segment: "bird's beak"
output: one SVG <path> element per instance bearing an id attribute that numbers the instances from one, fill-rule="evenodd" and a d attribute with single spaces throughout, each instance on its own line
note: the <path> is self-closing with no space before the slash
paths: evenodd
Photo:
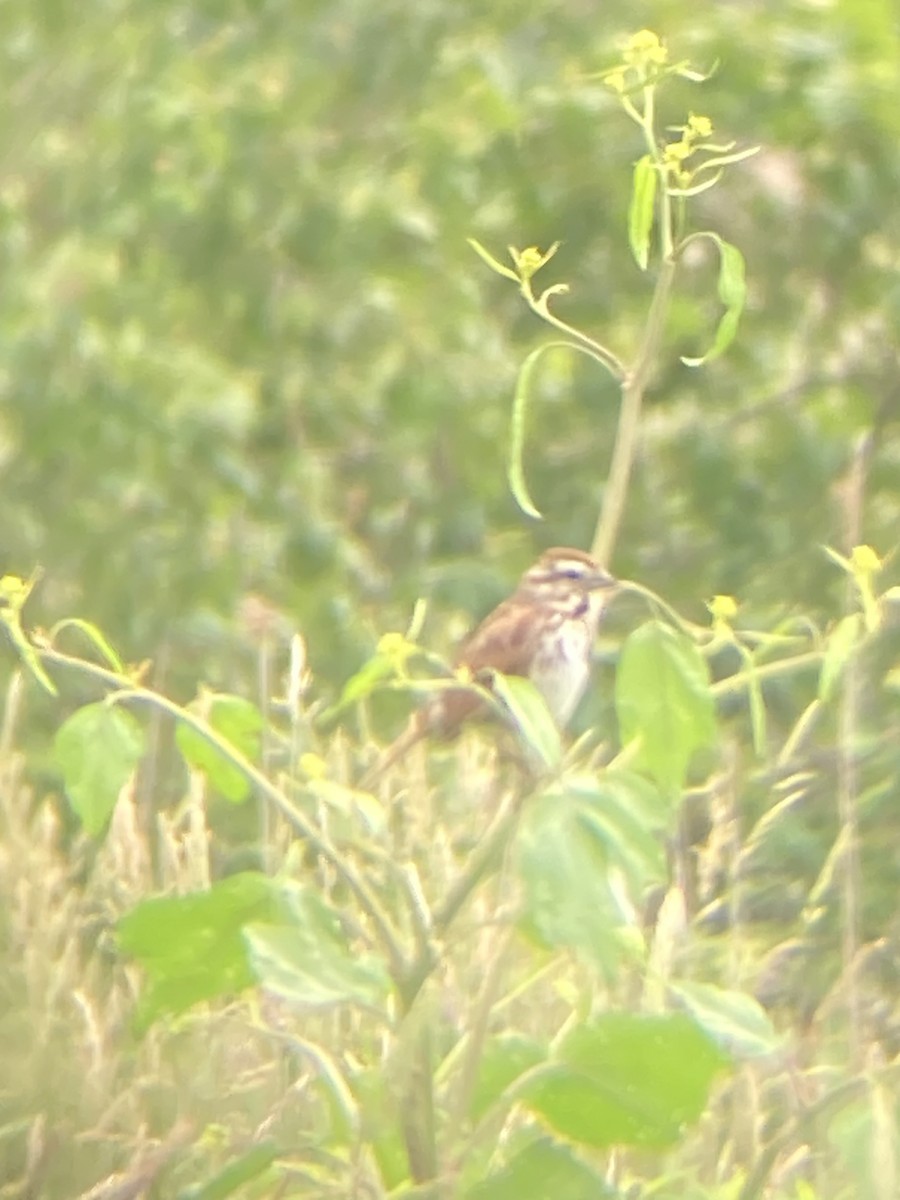
<path id="1" fill-rule="evenodd" d="M 590 591 L 599 590 L 616 590 L 619 586 L 619 582 L 603 568 L 600 568 L 587 578 L 588 586 Z"/>

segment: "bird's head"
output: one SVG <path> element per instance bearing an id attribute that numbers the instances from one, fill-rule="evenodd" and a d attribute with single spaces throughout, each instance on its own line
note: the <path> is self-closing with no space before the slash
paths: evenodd
<path id="1" fill-rule="evenodd" d="M 612 590 L 617 586 L 617 582 L 594 557 L 583 551 L 568 547 L 555 547 L 545 551 L 524 576 L 522 582 L 538 588 L 549 587 L 563 587 L 569 590 L 584 593 L 602 590 Z"/>

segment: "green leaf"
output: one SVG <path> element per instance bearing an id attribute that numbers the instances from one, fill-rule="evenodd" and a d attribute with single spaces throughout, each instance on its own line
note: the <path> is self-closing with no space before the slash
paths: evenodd
<path id="1" fill-rule="evenodd" d="M 766 1056 L 779 1050 L 783 1043 L 766 1012 L 753 996 L 744 992 L 722 989 L 712 985 L 694 982 L 671 984 L 670 990 L 681 999 L 693 1018 L 717 1043 L 737 1057 L 746 1058 Z"/>
<path id="2" fill-rule="evenodd" d="M 523 929 L 549 947 L 572 949 L 610 978 L 614 974 L 627 948 L 626 932 L 631 916 L 611 882 L 609 856 L 601 840 L 585 825 L 579 804 L 569 802 L 563 790 L 559 788 L 533 799 L 524 811 L 515 842 L 516 861 L 523 888 Z"/>
<path id="3" fill-rule="evenodd" d="M 766 711 L 762 688 L 753 657 L 749 656 L 746 662 L 747 670 L 748 697 L 751 719 L 751 725 L 754 751 L 759 758 L 764 758 L 766 749 Z"/>
<path id="4" fill-rule="evenodd" d="M 691 759 L 696 751 L 714 744 L 717 737 L 716 715 L 706 662 L 692 641 L 668 625 L 653 621 L 642 625 L 628 637 L 622 649 L 616 682 L 616 708 L 623 747 L 638 738 L 637 762 L 640 768 L 647 771 L 668 797 L 676 797 L 681 791 Z"/>
<path id="5" fill-rule="evenodd" d="M 88 834 L 95 836 L 103 831 L 112 813 L 121 790 L 130 777 L 145 750 L 145 740 L 141 726 L 130 713 L 106 703 L 101 702 L 83 706 L 70 716 L 59 729 L 54 740 L 53 754 L 55 763 L 62 773 L 67 796 L 73 809 Z"/>
<path id="6" fill-rule="evenodd" d="M 529 353 L 519 369 L 514 396 L 511 422 L 510 445 L 507 467 L 507 478 L 514 499 L 525 514 L 535 519 L 543 519 L 543 515 L 534 504 L 525 480 L 523 460 L 527 409 L 530 397 L 532 380 L 538 362 L 544 353 L 553 349 L 563 349 L 584 354 L 604 366 L 606 370 L 611 370 L 609 358 L 589 347 L 565 340 L 555 340 L 538 347 Z M 543 293 L 543 299 L 556 292 L 559 288 L 551 288 Z"/>
<path id="7" fill-rule="evenodd" d="M 222 750 L 189 725 L 182 723 L 176 728 L 176 744 L 190 766 L 203 772 L 214 789 L 232 803 L 242 803 L 248 798 L 251 788 L 250 782 L 242 769 L 226 757 Z M 217 694 L 204 700 L 207 723 L 244 758 L 252 762 L 258 759 L 263 718 L 258 709 L 251 703 L 238 696 Z"/>
<path id="8" fill-rule="evenodd" d="M 97 626 L 85 620 L 77 618 L 67 618 L 54 626 L 51 636 L 54 642 L 59 633 L 68 628 L 73 628 L 82 633 L 91 645 L 97 650 L 108 665 L 119 674 L 126 674 L 126 669 L 115 650 Z"/>
<path id="9" fill-rule="evenodd" d="M 682 357 L 682 361 L 689 366 L 699 366 L 720 356 L 731 343 L 735 336 L 746 299 L 745 265 L 741 251 L 712 232 L 704 231 L 702 235 L 713 241 L 719 249 L 720 263 L 718 282 L 718 295 L 726 310 L 719 322 L 712 346 L 706 354 L 699 358 Z"/>
<path id="10" fill-rule="evenodd" d="M 628 225 L 630 246 L 635 259 L 641 270 L 646 270 L 648 264 L 650 240 L 654 217 L 658 174 L 656 167 L 649 153 L 639 159 L 634 168 Z"/>
<path id="11" fill-rule="evenodd" d="M 578 1158 L 572 1149 L 548 1137 L 541 1137 L 512 1155 L 504 1166 L 466 1188 L 463 1194 L 465 1200 L 547 1200 L 603 1200 L 614 1195 L 602 1174 Z"/>
<path id="12" fill-rule="evenodd" d="M 178 897 L 164 897 L 145 900 L 118 922 L 117 939 L 122 952 L 135 958 L 146 971 L 147 986 L 139 1001 L 135 1022 L 140 1033 L 161 1015 L 181 1013 L 199 1001 L 235 994 L 255 982 L 242 933 L 247 924 L 263 920 L 276 921 L 281 917 L 280 886 L 261 874 L 251 872 L 234 875 L 213 885 L 209 890 Z"/>
<path id="13" fill-rule="evenodd" d="M 850 660 L 863 635 L 864 629 L 861 613 L 853 613 L 841 619 L 829 635 L 819 677 L 818 697 L 824 704 L 832 697 L 845 667 Z"/>
<path id="14" fill-rule="evenodd" d="M 542 519 L 542 515 L 532 500 L 525 481 L 523 460 L 526 418 L 532 378 L 539 359 L 555 342 L 539 347 L 529 353 L 519 369 L 514 396 L 511 424 L 510 446 L 507 473 L 509 485 L 515 500 L 525 514 L 536 519 Z"/>
<path id="15" fill-rule="evenodd" d="M 352 1002 L 374 1008 L 382 1004 L 390 988 L 388 973 L 381 960 L 361 954 L 348 943 L 337 914 L 313 889 L 293 886 L 283 892 L 290 919 L 274 924 L 255 923 L 244 929 L 253 974 L 265 988 L 296 1005 L 319 1008 Z"/>
<path id="16" fill-rule="evenodd" d="M 476 1123 L 498 1101 L 503 1093 L 513 1082 L 527 1071 L 545 1060 L 547 1053 L 546 1047 L 534 1039 L 511 1030 L 490 1039 L 486 1044 L 479 1063 L 477 1080 L 473 1091 L 469 1114 Z"/>
<path id="17" fill-rule="evenodd" d="M 567 1139 L 597 1148 L 619 1145 L 662 1147 L 675 1143 L 682 1135 L 684 1124 L 697 1120 L 706 1106 L 712 1080 L 728 1063 L 726 1056 L 697 1024 L 686 1014 L 654 1015 L 609 1013 L 569 1031 L 558 1048 L 558 1065 L 528 1081 L 517 1097 Z"/>
<path id="18" fill-rule="evenodd" d="M 561 802 L 575 808 L 585 830 L 600 843 L 606 860 L 624 876 L 633 895 L 638 896 L 650 885 L 664 881 L 667 876 L 666 854 L 662 834 L 670 831 L 675 821 L 672 806 L 665 804 L 657 788 L 650 782 L 635 773 L 611 770 L 599 776 L 567 776 L 561 788 Z"/>
<path id="19" fill-rule="evenodd" d="M 706 179 L 691 186 L 681 187 L 675 187 L 671 186 L 667 188 L 669 196 L 684 198 L 694 197 L 712 189 L 719 181 L 723 173 L 719 171 L 711 178 Z"/>
<path id="20" fill-rule="evenodd" d="M 348 708 L 370 695 L 386 683 L 397 679 L 397 659 L 386 653 L 377 652 L 368 659 L 356 673 L 347 680 L 336 703 L 323 712 L 318 720 L 323 727 L 329 724 Z"/>
<path id="21" fill-rule="evenodd" d="M 494 672 L 490 689 L 509 711 L 522 741 L 544 768 L 552 768 L 558 765 L 563 755 L 559 730 L 541 694 L 531 681 L 519 676 L 506 676 L 499 672 Z"/>
<path id="22" fill-rule="evenodd" d="M 274 1143 L 268 1141 L 254 1146 L 248 1151 L 234 1159 L 204 1183 L 192 1185 L 178 1193 L 178 1200 L 225 1200 L 236 1193 L 246 1184 L 256 1180 L 267 1171 L 278 1156 L 279 1150 Z"/>
<path id="23" fill-rule="evenodd" d="M 720 250 L 720 269 L 718 281 L 718 295 L 722 303 L 729 309 L 737 309 L 739 316 L 746 299 L 745 265 L 743 255 L 737 247 L 719 238 L 717 242 Z"/>

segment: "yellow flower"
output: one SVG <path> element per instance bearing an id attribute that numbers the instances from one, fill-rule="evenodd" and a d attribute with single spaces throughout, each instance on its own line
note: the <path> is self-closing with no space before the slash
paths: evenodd
<path id="1" fill-rule="evenodd" d="M 554 256 L 561 244 L 558 240 L 545 252 L 541 252 L 539 248 L 533 246 L 519 251 L 513 246 L 509 246 L 509 251 L 521 279 L 528 280 Z"/>
<path id="2" fill-rule="evenodd" d="M 399 677 L 405 677 L 409 660 L 417 653 L 417 647 L 402 634 L 397 632 L 390 632 L 383 635 L 379 640 L 377 648 L 377 653 L 380 659 Z"/>
<path id="3" fill-rule="evenodd" d="M 713 132 L 713 125 L 711 121 L 708 117 L 691 113 L 688 120 L 687 130 L 692 136 L 702 138 L 707 138 L 711 136 Z"/>
<path id="4" fill-rule="evenodd" d="M 310 779 L 317 780 L 323 779 L 327 774 L 328 768 L 326 762 L 319 755 L 309 752 L 301 755 L 299 761 L 299 767 Z"/>
<path id="5" fill-rule="evenodd" d="M 626 63 L 637 65 L 664 64 L 667 60 L 667 51 L 656 34 L 649 30 L 644 29 L 634 34 L 629 40 L 623 56 Z"/>
<path id="6" fill-rule="evenodd" d="M 521 254 L 519 258 L 519 266 L 523 275 L 531 275 L 542 266 L 543 257 L 537 247 L 527 247 Z"/>
<path id="7" fill-rule="evenodd" d="M 692 148 L 688 141 L 682 139 L 681 141 L 670 143 L 666 145 L 664 153 L 665 159 L 667 163 L 680 163 L 689 157 L 692 152 Z"/>
<path id="8" fill-rule="evenodd" d="M 408 645 L 406 638 L 402 634 L 395 632 L 387 632 L 379 640 L 377 650 L 379 654 L 389 658 L 399 656 L 404 656 L 407 651 Z"/>
<path id="9" fill-rule="evenodd" d="M 707 607 L 715 623 L 722 623 L 729 624 L 737 615 L 739 607 L 735 598 L 729 595 L 716 595 L 707 603 Z"/>
<path id="10" fill-rule="evenodd" d="M 605 78 L 605 83 L 610 89 L 619 94 L 624 93 L 626 85 L 624 70 L 618 69 L 607 74 Z"/>
<path id="11" fill-rule="evenodd" d="M 851 562 L 854 573 L 860 576 L 872 576 L 880 572 L 883 564 L 876 552 L 869 545 L 860 545 L 854 547 L 851 554 Z"/>
<path id="12" fill-rule="evenodd" d="M 0 601 L 14 607 L 20 607 L 25 598 L 30 590 L 29 584 L 18 576 L 6 575 L 0 581 Z"/>

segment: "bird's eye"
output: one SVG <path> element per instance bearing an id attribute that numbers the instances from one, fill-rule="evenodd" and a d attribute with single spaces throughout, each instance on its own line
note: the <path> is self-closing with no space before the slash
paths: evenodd
<path id="1" fill-rule="evenodd" d="M 570 567 L 564 571 L 564 575 L 569 578 L 574 579 L 581 578 L 582 574 L 581 569 L 574 567 Z"/>

